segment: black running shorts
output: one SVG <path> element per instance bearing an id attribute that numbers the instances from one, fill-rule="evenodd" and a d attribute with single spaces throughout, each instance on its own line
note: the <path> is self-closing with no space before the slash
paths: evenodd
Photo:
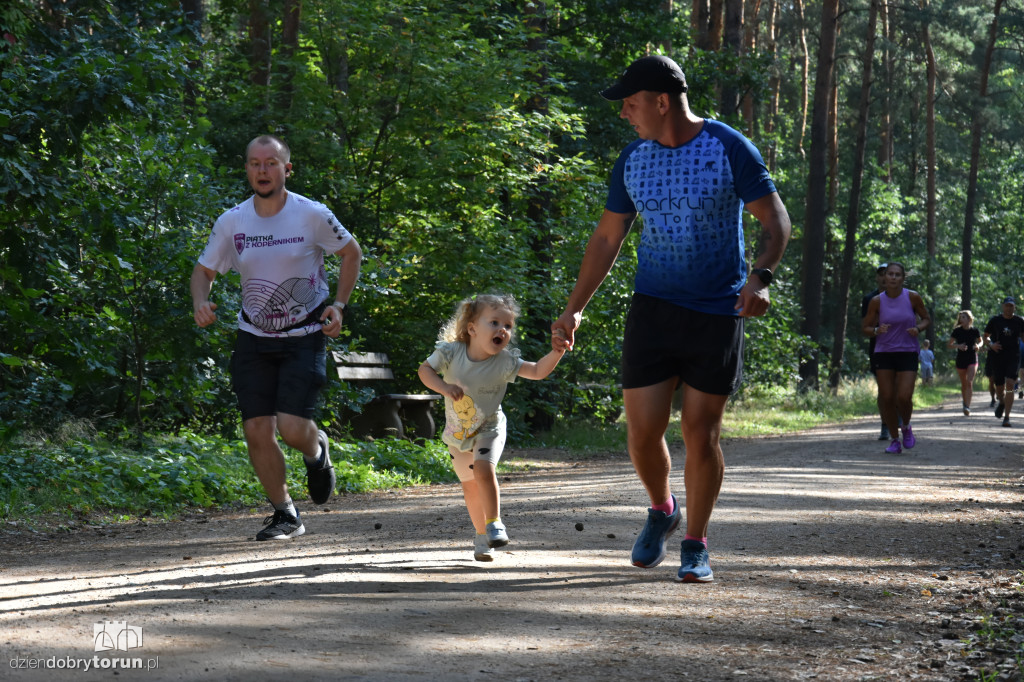
<path id="1" fill-rule="evenodd" d="M 877 370 L 890 370 L 898 372 L 918 372 L 919 357 L 918 353 L 911 351 L 904 352 L 887 352 L 875 353 L 875 363 Z"/>
<path id="2" fill-rule="evenodd" d="M 744 321 L 742 317 L 697 312 L 660 299 L 640 294 L 634 294 L 626 322 L 623 344 L 622 376 L 624 389 L 655 385 L 673 377 L 702 392 L 718 395 L 729 395 L 739 387 L 742 378 L 744 339 Z"/>
<path id="3" fill-rule="evenodd" d="M 991 377 L 997 383 L 1012 380 L 1017 381 L 1020 367 L 1021 359 L 1020 353 L 1012 353 L 1004 350 L 996 353 L 990 352 L 992 371 Z"/>
<path id="4" fill-rule="evenodd" d="M 326 383 L 326 337 L 320 332 L 296 337 L 266 338 L 239 330 L 230 366 L 233 389 L 236 393 L 243 421 L 256 417 L 267 416 L 283 413 L 311 419 L 314 415 L 319 392 Z"/>

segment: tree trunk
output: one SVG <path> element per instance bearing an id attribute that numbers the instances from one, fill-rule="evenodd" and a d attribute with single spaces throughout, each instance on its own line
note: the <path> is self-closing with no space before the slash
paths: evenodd
<path id="1" fill-rule="evenodd" d="M 708 51 L 717 51 L 721 48 L 723 37 L 723 0 L 709 0 L 708 47 Z"/>
<path id="2" fill-rule="evenodd" d="M 799 42 L 801 47 L 801 118 L 800 129 L 797 141 L 797 146 L 801 155 L 805 157 L 804 141 L 807 124 L 809 105 L 809 71 L 810 65 L 806 31 L 804 27 L 804 9 L 802 0 L 794 0 L 794 9 L 797 15 L 797 19 L 800 30 Z"/>
<path id="3" fill-rule="evenodd" d="M 962 272 L 962 309 L 970 309 L 971 305 L 972 245 L 978 187 L 978 177 L 984 108 L 988 95 L 988 82 L 992 59 L 998 34 L 998 20 L 1003 0 L 996 0 L 988 43 L 980 76 L 979 97 L 975 104 L 971 132 L 971 150 L 969 180 L 966 199 L 965 218 L 963 233 Z"/>
<path id="4" fill-rule="evenodd" d="M 268 86 L 270 78 L 270 57 L 271 53 L 269 20 L 267 5 L 267 0 L 250 0 L 249 7 L 250 11 L 249 20 L 250 55 L 250 81 L 256 86 Z"/>
<path id="5" fill-rule="evenodd" d="M 552 213 L 552 191 L 545 174 L 537 173 L 528 191 L 526 213 L 531 229 L 529 240 L 534 264 L 533 281 L 546 281 L 550 278 L 553 265 L 550 220 Z M 526 49 L 534 56 L 539 67 L 534 76 L 538 86 L 535 94 L 526 101 L 525 108 L 529 113 L 545 117 L 550 114 L 550 104 L 548 96 L 548 74 L 545 54 L 548 37 L 547 8 L 546 4 L 537 0 L 525 3 L 524 13 L 529 37 Z M 549 431 L 554 424 L 554 414 L 538 407 L 525 418 L 534 430 Z M 547 340 L 550 333 L 549 324 L 541 314 L 530 317 L 533 321 L 526 331 L 532 338 Z M 526 389 L 530 395 L 537 398 L 531 402 L 538 405 L 550 402 L 545 395 L 549 389 L 543 382 L 532 382 Z M 550 305 L 548 301 L 537 301 L 542 305 Z"/>
<path id="6" fill-rule="evenodd" d="M 937 216 L 935 110 L 937 73 L 935 57 L 930 36 L 930 25 L 927 19 L 923 29 L 923 37 L 926 56 L 926 72 L 927 90 L 925 110 L 926 120 L 926 143 L 925 147 L 926 165 L 926 245 L 927 259 L 925 265 L 925 279 L 927 290 L 926 304 L 934 315 L 934 303 L 936 299 L 936 238 Z M 925 333 L 934 348 L 935 344 L 935 325 L 930 325 Z M 927 0 L 922 0 L 922 9 L 927 10 Z"/>
<path id="7" fill-rule="evenodd" d="M 294 89 L 293 81 L 295 72 L 294 61 L 298 46 L 298 40 L 302 6 L 302 0 L 284 0 L 283 7 L 282 37 L 280 51 L 280 74 L 281 82 L 276 97 L 279 111 L 284 118 L 290 112 Z"/>
<path id="8" fill-rule="evenodd" d="M 743 25 L 743 0 L 725 0 L 724 4 L 725 12 L 725 20 L 723 38 L 723 50 L 733 56 L 736 71 L 733 72 L 737 77 L 742 49 Z M 739 93 L 735 77 L 726 79 L 721 93 L 720 110 L 722 115 L 731 117 L 737 112 L 739 105 Z"/>
<path id="9" fill-rule="evenodd" d="M 777 0 L 768 0 L 768 15 L 766 28 L 767 42 L 767 50 L 772 58 L 773 65 L 769 82 L 769 96 L 768 113 L 765 128 L 770 137 L 776 131 L 776 127 L 781 87 L 781 71 L 778 65 L 778 43 L 776 35 L 776 20 L 778 4 Z M 777 143 L 773 138 L 767 150 L 765 161 L 770 172 L 774 173 L 777 163 Z"/>
<path id="10" fill-rule="evenodd" d="M 883 75 L 879 140 L 878 157 L 878 165 L 883 171 L 883 176 L 886 183 L 890 183 L 892 179 L 893 133 L 893 120 L 891 108 L 891 95 L 893 87 L 894 54 L 892 48 L 894 38 L 892 24 L 890 19 L 888 3 L 882 3 L 879 9 L 879 19 L 882 28 L 881 32 L 885 39 L 882 54 Z"/>
<path id="11" fill-rule="evenodd" d="M 673 0 L 662 0 L 661 5 L 662 11 L 666 13 L 666 15 L 672 17 L 674 9 L 673 4 Z M 672 42 L 670 38 L 667 38 L 661 42 L 662 53 L 666 55 L 671 55 L 673 46 Z"/>
<path id="12" fill-rule="evenodd" d="M 761 24 L 758 20 L 762 0 L 754 0 L 746 5 L 744 23 L 745 27 L 743 45 L 742 50 L 743 54 L 750 55 L 757 54 L 759 33 Z M 742 95 L 741 109 L 743 118 L 747 126 L 747 137 L 756 138 L 757 114 L 753 97 L 749 90 Z M 766 29 L 772 31 L 772 19 L 768 20 Z"/>
<path id="13" fill-rule="evenodd" d="M 838 131 L 838 79 L 834 78 L 830 93 L 828 124 L 828 174 L 829 178 L 828 187 L 828 210 L 831 211 L 836 206 L 839 184 L 839 154 Z"/>
<path id="14" fill-rule="evenodd" d="M 829 386 L 835 393 L 840 382 L 845 346 L 849 298 L 859 222 L 859 207 L 862 189 L 868 122 L 870 108 L 877 21 L 879 0 L 871 0 L 866 40 L 863 58 L 861 89 L 853 157 L 853 165 L 839 289 L 834 330 L 834 341 L 829 374 Z"/>
<path id="15" fill-rule="evenodd" d="M 205 15 L 204 11 L 203 0 L 180 0 L 185 23 L 195 31 L 197 48 L 200 38 L 202 25 Z M 198 97 L 198 91 L 193 80 L 190 76 L 184 86 L 184 100 L 186 107 L 190 110 L 194 110 Z M 198 59 L 189 59 L 188 66 L 190 72 L 198 72 L 202 65 Z"/>
<path id="16" fill-rule="evenodd" d="M 711 43 L 710 32 L 711 17 L 710 0 L 693 0 L 691 12 L 691 24 L 693 29 L 694 39 L 694 46 L 699 49 L 705 51 L 709 51 Z"/>
<path id="17" fill-rule="evenodd" d="M 828 189 L 828 134 L 829 102 L 833 79 L 838 17 L 838 0 L 824 0 L 822 9 L 816 79 L 812 114 L 807 196 L 803 251 L 802 307 L 804 314 L 801 332 L 813 342 L 810 351 L 800 359 L 800 390 L 818 389 L 819 348 L 822 297 L 824 242 L 826 224 Z"/>

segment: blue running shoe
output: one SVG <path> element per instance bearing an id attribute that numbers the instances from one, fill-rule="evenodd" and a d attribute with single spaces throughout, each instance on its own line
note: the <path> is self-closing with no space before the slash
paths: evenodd
<path id="1" fill-rule="evenodd" d="M 681 567 L 676 578 L 677 582 L 695 583 L 713 582 L 713 573 L 709 564 L 709 556 L 706 546 L 698 540 L 683 540 L 681 544 Z"/>
<path id="2" fill-rule="evenodd" d="M 645 568 L 651 568 L 660 564 L 666 556 L 666 540 L 677 529 L 681 519 L 681 510 L 674 495 L 671 495 L 675 509 L 672 515 L 668 515 L 661 511 L 649 509 L 648 519 L 632 548 L 631 561 L 634 566 Z"/>

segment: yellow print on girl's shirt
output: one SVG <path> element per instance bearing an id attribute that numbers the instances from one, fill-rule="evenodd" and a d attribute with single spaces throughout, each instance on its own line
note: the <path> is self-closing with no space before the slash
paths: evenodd
<path id="1" fill-rule="evenodd" d="M 456 401 L 452 401 L 452 407 L 462 428 L 461 430 L 453 434 L 454 438 L 464 440 L 469 438 L 475 435 L 477 410 L 474 402 L 471 396 L 467 395 L 463 395 L 463 397 Z"/>

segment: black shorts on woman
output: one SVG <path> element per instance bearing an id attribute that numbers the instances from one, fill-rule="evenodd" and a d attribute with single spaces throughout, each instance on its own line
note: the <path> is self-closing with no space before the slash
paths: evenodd
<path id="1" fill-rule="evenodd" d="M 898 372 L 917 372 L 919 364 L 919 354 L 912 351 L 904 352 L 883 352 L 874 354 L 876 370 L 881 371 L 888 370 Z"/>
<path id="2" fill-rule="evenodd" d="M 695 311 L 655 297 L 634 293 L 625 325 L 622 353 L 622 380 L 624 389 L 652 386 L 673 378 L 704 393 L 727 396 L 737 390 L 742 378 L 744 341 L 744 319 L 738 316 L 713 314 Z"/>

